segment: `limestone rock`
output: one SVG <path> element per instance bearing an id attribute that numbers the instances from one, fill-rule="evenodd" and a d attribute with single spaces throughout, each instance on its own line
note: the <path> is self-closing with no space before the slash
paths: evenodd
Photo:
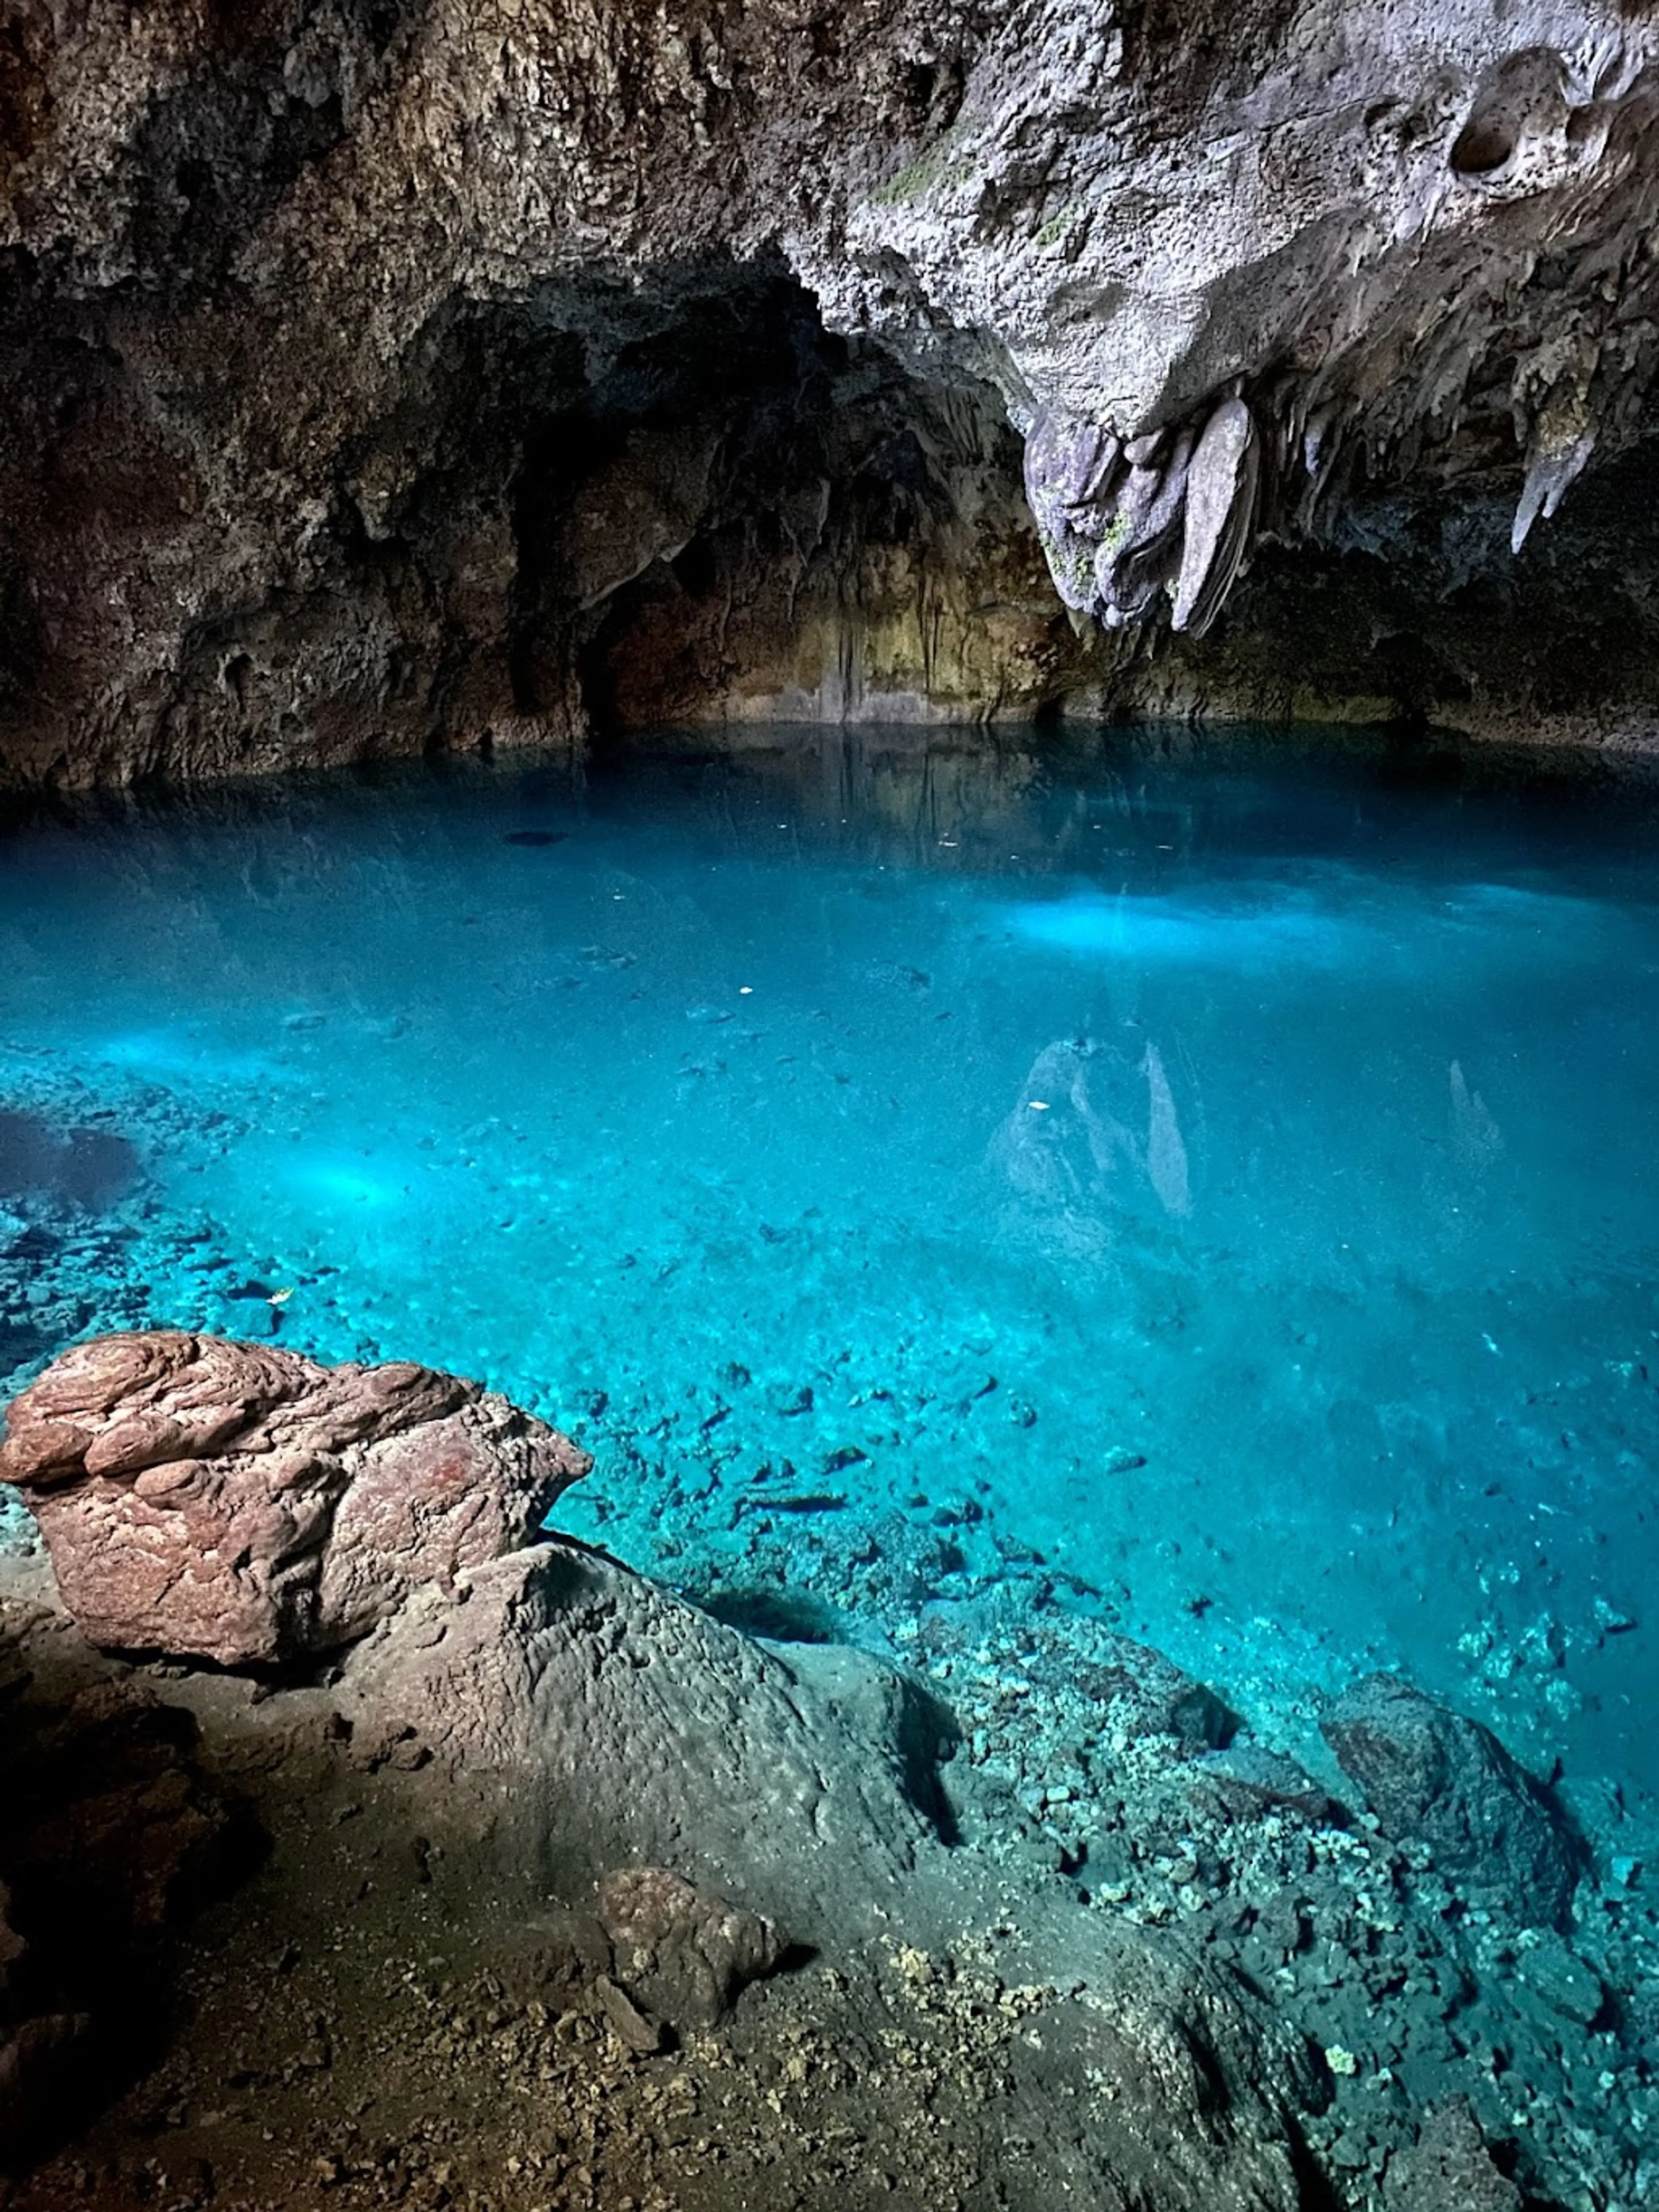
<path id="1" fill-rule="evenodd" d="M 1519 1766 L 1491 1732 L 1391 1676 L 1368 1676 L 1331 1705 L 1320 1726 L 1344 1771 L 1358 1784 L 1386 1836 L 1426 1844 L 1441 1871 L 1522 1923 L 1559 1927 L 1567 1920 L 1583 1863 L 1582 1847 L 1549 1790 Z"/>
<path id="2" fill-rule="evenodd" d="M 66 1352 L 9 1407 L 0 1476 L 15 1484 L 40 1521 L 65 1603 L 88 1638 L 105 1648 L 155 1650 L 235 1665 L 289 1662 L 337 1648 L 364 1634 L 421 1584 L 441 1583 L 525 1541 L 562 1490 L 592 1463 L 566 1437 L 471 1382 L 408 1364 L 325 1370 L 291 1352 L 160 1331 L 103 1338 Z"/>
<path id="3" fill-rule="evenodd" d="M 671 1872 L 655 1867 L 617 1869 L 602 1877 L 597 1887 L 597 1915 L 615 1948 L 617 1976 L 630 1995 L 649 2012 L 678 2028 L 711 2026 L 721 2017 L 743 1984 L 770 1971 L 782 1954 L 784 1942 L 771 1922 L 700 1890 Z"/>
<path id="4" fill-rule="evenodd" d="M 1156 2207 L 1158 2212 L 1253 2212 L 1305 2206 L 1293 2114 L 1318 2110 L 1324 2101 L 1306 2050 L 1227 1973 L 1183 1942 L 1109 1923 L 1093 1940 L 1073 1948 L 1071 1972 L 1087 1982 L 1075 2008 L 1061 1999 L 1033 2014 L 1038 2051 L 1032 2072 L 1052 2069 L 1054 2052 L 1066 2050 L 1098 2094 L 1100 2140 L 1092 2157 L 1067 2168 L 1061 2154 L 1053 2169 L 1066 2184 L 1053 2194 L 1080 2203 Z"/>
<path id="5" fill-rule="evenodd" d="M 731 1895 L 811 1942 L 872 1926 L 938 1833 L 928 1812 L 908 1794 L 915 1765 L 902 1689 L 890 1700 L 823 1692 L 782 1652 L 755 1643 L 599 1553 L 557 1539 L 463 1571 L 452 1594 L 429 1585 L 349 1655 L 336 1693 L 360 1744 L 418 1747 L 428 1757 L 431 1788 L 480 1787 L 489 1792 L 507 1848 L 524 1863 L 542 1865 L 553 1888 L 574 1896 L 624 1861 L 674 1869 L 699 1888 Z"/>
<path id="6" fill-rule="evenodd" d="M 1444 2106 L 1425 2124 L 1418 2143 L 1401 2155 L 1390 2171 L 1385 2201 L 1391 2212 L 1521 2212 L 1522 2192 L 1496 2166 L 1466 2101 L 1456 2100 Z"/>
<path id="7" fill-rule="evenodd" d="M 1183 539 L 1172 616 L 1173 627 L 1201 635 L 1210 627 L 1245 557 L 1254 522 L 1260 471 L 1260 441 L 1249 410 L 1240 399 L 1230 398 L 1214 411 L 1198 439 L 1187 474 Z"/>

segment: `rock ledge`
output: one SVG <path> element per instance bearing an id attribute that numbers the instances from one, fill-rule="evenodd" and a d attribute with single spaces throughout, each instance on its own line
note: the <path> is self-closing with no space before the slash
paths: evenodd
<path id="1" fill-rule="evenodd" d="M 351 1644 L 390 1616 L 411 1592 L 524 1545 L 565 1487 L 588 1471 L 592 1461 L 562 1434 L 473 1383 L 409 1363 L 324 1369 L 292 1352 L 174 1332 L 113 1335 L 71 1349 L 10 1407 L 0 1477 L 15 1484 L 40 1522 L 65 1603 L 88 1639 L 104 1649 L 158 1651 L 234 1666 L 293 1662 Z"/>

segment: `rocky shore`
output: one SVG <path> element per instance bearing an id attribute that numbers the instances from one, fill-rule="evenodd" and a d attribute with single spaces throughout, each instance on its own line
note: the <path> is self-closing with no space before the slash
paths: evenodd
<path id="1" fill-rule="evenodd" d="M 1655 1920 L 1638 1885 L 1486 1730 L 1391 1679 L 1360 1680 L 1324 1714 L 1325 1775 L 1237 1726 L 1223 1695 L 1100 1623 L 1054 1615 L 919 1638 L 905 1668 L 843 1647 L 757 1641 L 538 1522 L 585 1458 L 552 1429 L 468 1384 L 410 1366 L 323 1370 L 292 1353 L 175 1332 L 103 1339 L 67 1352 L 12 1404 L 0 1467 L 34 1518 L 4 1559 L 0 1879 L 7 1884 L 0 2120 L 15 2212 L 70 2203 L 568 2207 L 1116 2203 L 1186 2209 L 1638 2207 L 1653 2191 Z"/>

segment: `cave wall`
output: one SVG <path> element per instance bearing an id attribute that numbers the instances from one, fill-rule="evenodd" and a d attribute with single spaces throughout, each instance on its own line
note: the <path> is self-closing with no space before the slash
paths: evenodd
<path id="1" fill-rule="evenodd" d="M 1109 14 L 1058 0 L 3 0 L 0 55 L 0 778 L 18 782 L 207 774 L 452 746 L 556 744 L 660 721 L 1157 713 L 1428 718 L 1484 733 L 1644 742 L 1653 696 L 1646 394 L 1656 357 L 1651 25 L 1633 9 L 1534 0 L 1509 9 L 1132 0 Z"/>
<path id="2" fill-rule="evenodd" d="M 1395 486 L 1352 501 L 1336 544 L 1263 544 L 1214 629 L 1201 638 L 1173 635 L 1162 625 L 1143 633 L 1138 649 L 1066 702 L 1072 713 L 1433 726 L 1477 739 L 1648 753 L 1659 743 L 1659 441 L 1649 433 L 1586 474 L 1547 529 L 1533 533 L 1518 556 L 1510 547 L 1517 469 L 1431 497 Z"/>

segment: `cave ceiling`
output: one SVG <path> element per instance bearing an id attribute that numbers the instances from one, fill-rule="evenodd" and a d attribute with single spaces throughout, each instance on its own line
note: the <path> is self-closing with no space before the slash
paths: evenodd
<path id="1" fill-rule="evenodd" d="M 701 0 L 678 7 L 538 0 L 151 0 L 144 6 L 12 0 L 0 10 L 0 723 L 8 774 L 80 781 L 483 742 L 580 743 L 594 720 L 1031 713 L 1066 702 L 1164 710 L 1447 714 L 1483 733 L 1524 718 L 1606 735 L 1646 687 L 1646 406 L 1655 367 L 1656 21 L 1644 9 L 1588 4 L 1073 4 Z M 1554 702 L 1526 652 L 1489 657 L 1493 627 L 1535 639 L 1543 600 L 1583 693 Z"/>

